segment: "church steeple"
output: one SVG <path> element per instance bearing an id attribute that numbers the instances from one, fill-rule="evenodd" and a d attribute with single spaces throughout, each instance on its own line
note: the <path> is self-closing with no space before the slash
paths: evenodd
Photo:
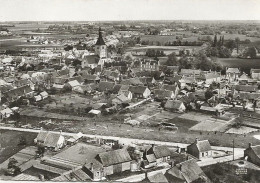
<path id="1" fill-rule="evenodd" d="M 102 34 L 101 27 L 99 27 L 99 36 L 97 40 L 96 45 L 105 45 L 105 43 L 103 39 Z"/>

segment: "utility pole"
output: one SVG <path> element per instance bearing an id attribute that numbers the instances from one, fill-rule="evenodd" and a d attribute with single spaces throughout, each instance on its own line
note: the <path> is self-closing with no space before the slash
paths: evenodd
<path id="1" fill-rule="evenodd" d="M 234 142 L 235 140 L 234 139 L 232 140 L 233 144 L 233 162 L 234 160 Z"/>

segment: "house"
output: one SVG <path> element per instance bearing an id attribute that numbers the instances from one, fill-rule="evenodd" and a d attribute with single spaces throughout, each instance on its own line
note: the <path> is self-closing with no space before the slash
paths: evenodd
<path id="1" fill-rule="evenodd" d="M 96 68 L 98 66 L 99 58 L 97 55 L 89 55 L 87 56 L 82 59 L 81 66 L 83 68 L 88 67 L 92 69 Z"/>
<path id="2" fill-rule="evenodd" d="M 114 82 L 100 81 L 99 86 L 98 84 L 98 89 L 100 92 L 111 91 L 112 93 L 115 83 Z"/>
<path id="3" fill-rule="evenodd" d="M 63 137 L 62 132 L 58 133 L 48 131 L 44 131 L 41 129 L 37 136 L 34 140 L 35 143 L 39 145 L 43 145 L 44 147 L 49 148 L 56 150 L 60 149 L 64 147 L 66 142 L 64 136 Z"/>
<path id="4" fill-rule="evenodd" d="M 167 100 L 167 101 L 164 106 L 164 109 L 169 111 L 176 112 L 183 112 L 187 109 L 186 108 L 183 102 L 179 100 Z"/>
<path id="5" fill-rule="evenodd" d="M 77 80 L 72 80 L 74 81 L 69 81 L 68 84 L 67 82 L 65 86 L 67 86 L 71 88 L 73 90 L 75 90 L 73 89 L 81 85 L 80 84 Z"/>
<path id="6" fill-rule="evenodd" d="M 103 168 L 103 172 L 104 176 L 111 175 L 117 173 L 119 173 L 130 170 L 131 168 L 131 164 L 132 160 L 129 154 L 126 149 L 120 149 L 118 150 L 114 150 L 106 152 L 100 153 L 97 155 L 95 159 L 101 164 Z"/>
<path id="7" fill-rule="evenodd" d="M 253 79 L 260 80 L 260 69 L 251 69 L 250 72 L 252 80 Z"/>
<path id="8" fill-rule="evenodd" d="M 179 89 L 178 85 L 174 84 L 176 85 L 170 85 L 164 84 L 162 87 L 162 89 L 172 91 L 175 97 L 177 97 L 178 94 L 180 89 Z"/>
<path id="9" fill-rule="evenodd" d="M 221 80 L 221 74 L 216 72 L 211 72 L 203 74 L 201 79 L 207 84 L 211 84 L 211 83 L 215 82 L 219 83 Z"/>
<path id="10" fill-rule="evenodd" d="M 193 143 L 188 146 L 187 147 L 187 153 L 188 153 L 195 157 L 199 159 L 207 158 L 211 158 L 212 156 L 212 151 L 211 146 L 208 140 L 200 140 L 196 139 L 194 143 Z"/>
<path id="11" fill-rule="evenodd" d="M 144 152 L 144 156 L 143 156 L 145 160 L 148 160 L 148 162 L 153 162 L 154 160 L 156 161 L 156 165 L 163 163 L 169 163 L 170 159 L 171 153 L 170 149 L 166 146 L 157 146 L 151 145 L 153 146 L 148 149 L 148 150 Z"/>
<path id="12" fill-rule="evenodd" d="M 154 98 L 158 100 L 173 99 L 175 98 L 175 95 L 173 91 L 160 89 L 154 89 Z"/>
<path id="13" fill-rule="evenodd" d="M 191 69 L 181 69 L 180 74 L 180 75 L 185 76 L 195 76 L 193 77 L 197 76 L 195 77 L 200 76 L 201 72 L 201 70 Z"/>
<path id="14" fill-rule="evenodd" d="M 234 92 L 234 93 L 239 92 L 237 93 L 244 92 L 254 93 L 258 91 L 258 86 L 256 85 L 235 85 L 233 86 Z"/>
<path id="15" fill-rule="evenodd" d="M 6 118 L 9 118 L 13 113 L 13 111 L 9 108 L 7 108 L 0 111 L 0 120 L 2 120 Z"/>
<path id="16" fill-rule="evenodd" d="M 209 179 L 198 165 L 194 159 L 191 159 L 180 163 L 166 171 L 166 172 L 164 175 L 169 182 L 184 183 L 211 183 L 210 179 Z"/>
<path id="17" fill-rule="evenodd" d="M 124 103 L 126 103 L 124 104 L 129 103 L 129 101 L 130 101 L 128 97 L 123 94 L 119 94 L 121 95 L 117 95 L 113 100 L 112 98 L 112 104 L 115 105 L 119 105 Z"/>
<path id="18" fill-rule="evenodd" d="M 167 179 L 162 172 L 160 172 L 155 174 L 149 175 L 146 171 L 145 175 L 145 179 L 142 180 L 143 183 L 166 183 L 171 182 L 167 180 Z"/>
<path id="19" fill-rule="evenodd" d="M 227 68 L 226 71 L 226 80 L 227 78 L 229 82 L 235 81 L 239 78 L 240 72 L 241 71 L 237 68 Z"/>
<path id="20" fill-rule="evenodd" d="M 160 61 L 148 59 L 143 59 L 140 63 L 141 70 L 159 70 L 160 63 L 158 62 Z"/>
<path id="21" fill-rule="evenodd" d="M 249 145 L 247 149 L 245 150 L 244 151 L 244 157 L 248 157 L 247 158 L 248 161 L 257 165 L 260 166 L 260 145 L 251 146 L 253 145 L 250 142 Z"/>
<path id="22" fill-rule="evenodd" d="M 43 100 L 47 98 L 48 98 L 48 93 L 45 91 L 44 91 L 39 94 L 42 98 Z"/>
<path id="23" fill-rule="evenodd" d="M 134 99 L 135 98 L 149 98 L 151 94 L 151 92 L 147 87 L 143 86 L 131 86 L 130 85 L 129 90 L 132 94 Z"/>
<path id="24" fill-rule="evenodd" d="M 93 83 L 97 83 L 101 80 L 100 79 L 97 75 L 83 74 L 82 76 L 84 80 L 85 83 L 88 84 Z"/>

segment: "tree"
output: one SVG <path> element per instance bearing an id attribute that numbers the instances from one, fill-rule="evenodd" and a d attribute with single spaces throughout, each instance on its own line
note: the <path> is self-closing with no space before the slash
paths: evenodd
<path id="1" fill-rule="evenodd" d="M 18 145 L 26 145 L 27 143 L 26 138 L 23 136 L 22 135 L 19 139 L 19 141 Z"/>
<path id="2" fill-rule="evenodd" d="M 168 58 L 166 62 L 166 65 L 171 66 L 176 66 L 178 62 L 177 63 L 177 58 L 175 53 L 174 52 L 172 53 L 169 55 L 168 54 Z"/>
<path id="3" fill-rule="evenodd" d="M 13 168 L 17 165 L 18 161 L 14 158 L 10 158 L 9 161 L 8 165 L 8 169 Z"/>
<path id="4" fill-rule="evenodd" d="M 216 47 L 217 45 L 217 35 L 215 35 L 213 43 L 213 47 Z"/>
<path id="5" fill-rule="evenodd" d="M 205 96 L 206 100 L 210 99 L 213 95 L 213 91 L 209 89 L 205 92 Z"/>
<path id="6" fill-rule="evenodd" d="M 240 41 L 239 37 L 236 37 L 235 39 L 237 51 L 238 54 Z"/>
<path id="7" fill-rule="evenodd" d="M 250 56 L 248 57 L 252 58 L 256 58 L 257 52 L 256 53 L 256 48 L 254 47 L 250 47 L 246 49 L 244 55 L 246 57 Z"/>

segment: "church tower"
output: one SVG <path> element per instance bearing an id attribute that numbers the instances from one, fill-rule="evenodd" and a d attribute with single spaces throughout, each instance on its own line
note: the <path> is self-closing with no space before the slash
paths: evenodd
<path id="1" fill-rule="evenodd" d="M 100 58 L 106 58 L 107 56 L 107 47 L 103 39 L 102 35 L 101 28 L 99 28 L 99 36 L 96 43 L 95 48 L 95 53 L 97 56 L 98 54 Z"/>

